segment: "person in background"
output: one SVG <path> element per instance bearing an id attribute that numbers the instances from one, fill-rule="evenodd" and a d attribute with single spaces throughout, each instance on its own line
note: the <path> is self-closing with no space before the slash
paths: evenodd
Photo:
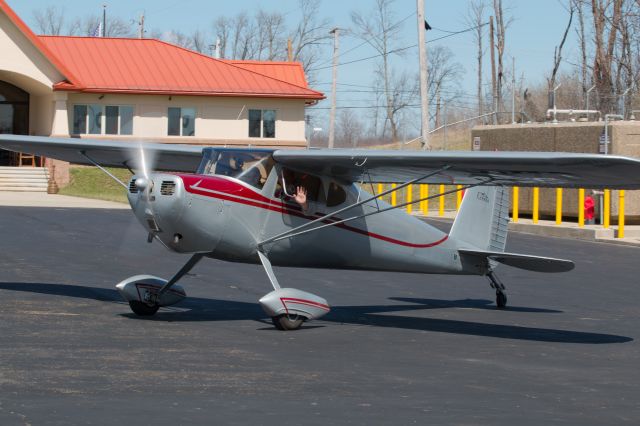
<path id="1" fill-rule="evenodd" d="M 585 196 L 584 203 L 584 215 L 585 223 L 590 225 L 595 223 L 595 202 L 592 193 Z"/>

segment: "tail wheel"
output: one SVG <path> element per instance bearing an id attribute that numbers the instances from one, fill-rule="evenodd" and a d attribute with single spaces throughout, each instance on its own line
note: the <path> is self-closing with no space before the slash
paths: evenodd
<path id="1" fill-rule="evenodd" d="M 129 305 L 131 309 L 136 315 L 143 316 L 152 316 L 158 311 L 159 307 L 157 304 L 151 305 L 138 301 L 129 301 Z"/>
<path id="2" fill-rule="evenodd" d="M 497 292 L 496 295 L 496 303 L 497 307 L 502 309 L 506 307 L 507 303 L 507 297 L 505 293 L 501 292 Z"/>
<path id="3" fill-rule="evenodd" d="M 290 315 L 285 314 L 273 317 L 272 316 L 272 321 L 277 329 L 285 331 L 290 330 L 295 330 L 301 327 L 306 318 L 302 316 L 298 315 Z"/>

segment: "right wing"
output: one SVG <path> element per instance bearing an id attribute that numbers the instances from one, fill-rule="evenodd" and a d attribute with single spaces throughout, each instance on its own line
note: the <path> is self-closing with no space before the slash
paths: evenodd
<path id="1" fill-rule="evenodd" d="M 146 161 L 153 164 L 152 168 L 158 170 L 172 171 L 195 172 L 202 158 L 202 146 L 169 144 L 159 144 L 125 141 L 76 139 L 72 138 L 57 138 L 33 136 L 11 135 L 0 135 L 0 148 L 17 152 L 22 152 L 47 157 L 79 164 L 94 164 L 81 154 L 83 153 L 101 166 L 127 167 L 132 169 L 139 168 L 140 154 L 140 146 L 144 149 Z"/>

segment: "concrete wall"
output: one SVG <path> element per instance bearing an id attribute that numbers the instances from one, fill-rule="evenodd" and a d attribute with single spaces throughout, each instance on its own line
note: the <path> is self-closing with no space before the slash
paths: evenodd
<path id="1" fill-rule="evenodd" d="M 472 129 L 470 147 L 475 137 L 480 137 L 480 149 L 484 151 L 541 151 L 599 153 L 599 139 L 604 130 L 604 122 L 568 122 L 555 124 L 536 124 L 489 126 L 479 126 Z M 628 121 L 617 121 L 609 124 L 608 130 L 610 139 L 609 154 L 640 158 L 640 122 Z M 628 221 L 640 223 L 640 191 L 626 191 L 625 212 Z M 554 217 L 556 209 L 556 189 L 540 189 L 540 212 L 542 216 Z M 579 212 L 578 199 L 578 190 L 563 190 L 563 217 L 577 218 Z M 527 188 L 520 188 L 520 212 L 526 215 L 531 214 L 532 200 L 531 190 Z M 618 213 L 618 191 L 612 191 L 612 221 L 614 224 Z"/>

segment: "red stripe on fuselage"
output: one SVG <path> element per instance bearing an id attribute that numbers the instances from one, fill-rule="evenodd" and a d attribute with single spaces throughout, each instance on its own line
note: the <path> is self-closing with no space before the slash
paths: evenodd
<path id="1" fill-rule="evenodd" d="M 302 213 L 300 206 L 293 206 L 284 202 L 267 198 L 253 190 L 228 178 L 217 176 L 189 175 L 178 175 L 183 181 L 187 192 L 208 197 L 221 199 L 277 212 L 310 220 L 316 219 L 321 216 L 307 216 Z M 374 233 L 344 224 L 337 224 L 336 227 L 354 232 L 362 235 L 398 245 L 415 248 L 429 248 L 439 245 L 448 239 L 448 235 L 435 242 L 423 244 L 412 243 Z M 325 223 L 331 223 L 341 220 L 332 218 L 321 221 Z"/>

